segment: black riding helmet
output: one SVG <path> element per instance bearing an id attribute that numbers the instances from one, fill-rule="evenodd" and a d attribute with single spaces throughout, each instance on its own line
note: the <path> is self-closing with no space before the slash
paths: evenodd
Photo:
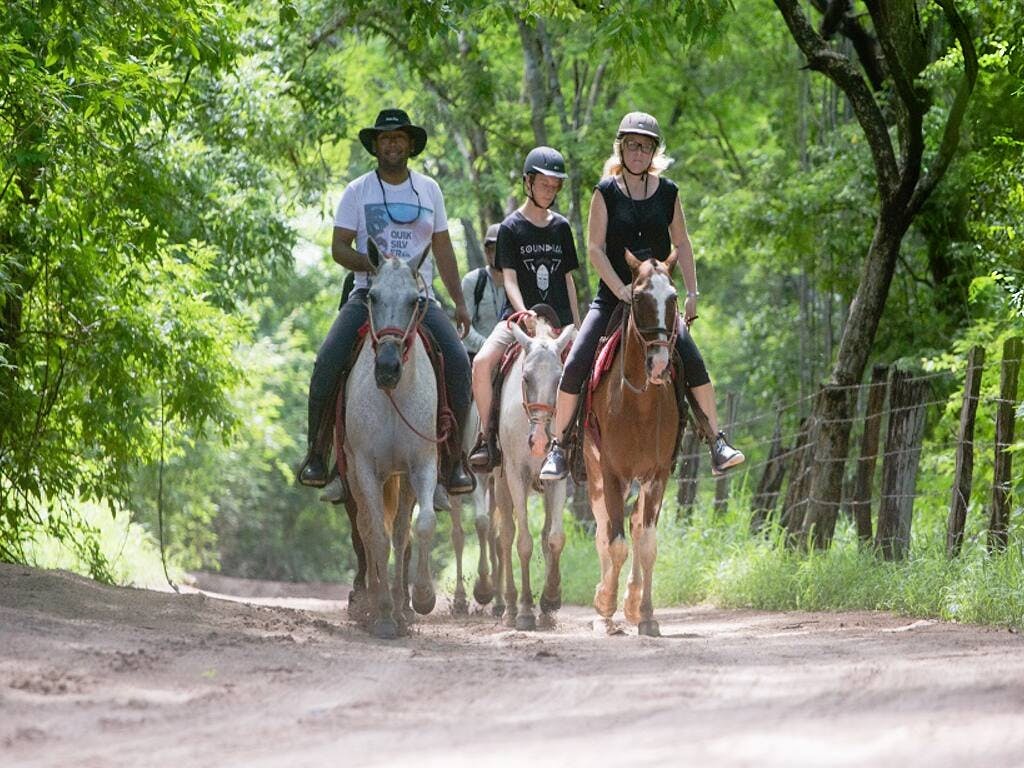
<path id="1" fill-rule="evenodd" d="M 551 147 L 539 146 L 531 150 L 524 161 L 523 178 L 527 195 L 534 204 L 542 208 L 547 208 L 551 206 L 540 206 L 532 194 L 532 182 L 528 182 L 528 177 L 538 174 L 565 180 L 568 176 L 565 170 L 565 162 L 561 153 Z"/>
<path id="2" fill-rule="evenodd" d="M 562 179 L 567 178 L 564 159 L 561 153 L 551 147 L 539 146 L 531 150 L 525 159 L 523 171 L 524 176 L 537 173 Z"/>

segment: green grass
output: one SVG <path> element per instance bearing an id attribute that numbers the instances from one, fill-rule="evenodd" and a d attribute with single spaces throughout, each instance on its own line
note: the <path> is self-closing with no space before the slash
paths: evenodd
<path id="1" fill-rule="evenodd" d="M 740 498 L 728 514 L 717 518 L 708 504 L 699 506 L 693 517 L 685 523 L 675 520 L 672 502 L 668 501 L 658 528 L 658 555 L 654 580 L 654 599 L 657 607 L 706 603 L 721 607 L 811 611 L 884 610 L 914 617 L 928 617 L 963 622 L 1024 627 L 1024 561 L 1019 530 L 1012 533 L 1010 546 L 1005 554 L 990 555 L 985 551 L 983 530 L 969 531 L 961 557 L 948 561 L 944 551 L 944 509 L 919 509 L 915 514 L 915 529 L 909 557 L 898 563 L 882 562 L 873 551 L 859 549 L 851 522 L 840 520 L 832 547 L 828 551 L 795 552 L 780 546 L 777 530 L 764 539 L 748 535 L 749 513 Z M 562 558 L 563 601 L 589 605 L 600 573 L 593 538 L 566 513 L 567 542 Z M 544 564 L 538 545 L 543 513 L 536 498 L 531 509 L 531 526 L 536 538 L 530 573 L 536 594 L 542 584 Z M 472 588 L 477 554 L 475 537 L 468 537 L 465 557 L 467 590 Z M 454 566 L 449 563 L 439 579 L 442 590 L 454 587 Z M 518 558 L 513 547 L 514 568 L 518 584 Z M 981 525 L 979 512 L 974 513 L 975 529 Z M 439 538 L 435 544 L 442 549 L 449 545 Z M 623 584 L 629 567 L 628 560 L 621 577 Z"/>
<path id="2" fill-rule="evenodd" d="M 70 541 L 68 537 L 59 538 L 47 533 L 43 527 L 37 530 L 35 539 L 24 546 L 27 563 L 42 568 L 64 569 L 87 576 L 97 577 L 97 567 L 104 569 L 115 584 L 143 587 L 156 587 L 166 584 L 160 557 L 158 541 L 143 527 L 131 521 L 127 511 L 113 517 L 108 507 L 93 503 L 81 503 L 76 508 L 75 523 L 77 543 Z M 180 581 L 184 572 L 169 562 L 168 568 L 173 579 Z"/>

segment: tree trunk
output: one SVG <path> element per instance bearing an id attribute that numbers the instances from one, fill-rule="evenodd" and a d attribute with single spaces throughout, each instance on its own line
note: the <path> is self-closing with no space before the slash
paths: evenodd
<path id="1" fill-rule="evenodd" d="M 986 350 L 980 346 L 974 346 L 968 356 L 956 457 L 955 474 L 949 513 L 947 523 L 947 541 L 946 546 L 947 556 L 955 558 L 960 552 L 972 487 L 973 471 L 974 426 Z"/>
<path id="2" fill-rule="evenodd" d="M 932 100 L 916 76 L 926 64 L 920 45 L 920 17 L 913 3 L 888 4 L 870 0 L 866 2 L 892 88 L 878 98 L 850 58 L 830 46 L 809 21 L 799 0 L 774 0 L 790 32 L 806 58 L 808 68 L 823 73 L 844 92 L 862 130 L 873 161 L 880 205 L 873 238 L 863 265 L 861 281 L 851 307 L 829 383 L 816 401 L 815 414 L 820 432 L 815 443 L 815 462 L 804 530 L 814 530 L 816 546 L 829 545 L 842 488 L 842 473 L 848 447 L 852 409 L 851 400 L 841 393 L 861 381 L 889 291 L 902 239 L 917 213 L 946 173 L 959 143 L 959 130 L 978 75 L 977 56 L 970 32 L 952 0 L 936 0 L 963 56 L 964 73 L 944 122 L 941 144 L 927 163 L 927 173 L 923 175 L 925 147 L 923 125 Z M 891 120 L 895 120 L 899 140 L 898 155 L 893 142 Z M 867 63 L 869 77 L 877 70 Z M 843 26 L 844 33 L 855 28 Z"/>
<path id="3" fill-rule="evenodd" d="M 908 373 L 894 369 L 890 381 L 890 414 L 883 466 L 882 486 L 876 543 L 885 560 L 904 559 L 909 549 L 917 473 L 927 413 L 925 403 L 929 389 L 927 380 L 913 379 Z"/>

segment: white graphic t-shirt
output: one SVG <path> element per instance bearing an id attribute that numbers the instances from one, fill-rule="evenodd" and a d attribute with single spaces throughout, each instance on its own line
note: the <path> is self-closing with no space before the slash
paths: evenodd
<path id="1" fill-rule="evenodd" d="M 398 185 L 391 185 L 378 178 L 375 170 L 357 178 L 346 187 L 336 210 L 335 225 L 356 232 L 355 250 L 367 254 L 367 239 L 372 238 L 381 255 L 397 256 L 406 261 L 417 259 L 430 244 L 434 233 L 447 231 L 448 225 L 442 192 L 437 183 L 429 177 L 411 170 L 409 179 Z M 419 270 L 429 288 L 433 275 L 433 258 L 427 258 Z M 366 288 L 369 284 L 369 273 L 357 272 L 355 276 L 355 289 Z"/>

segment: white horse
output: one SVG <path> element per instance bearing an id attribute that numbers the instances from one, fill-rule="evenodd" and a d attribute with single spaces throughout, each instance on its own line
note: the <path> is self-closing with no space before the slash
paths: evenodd
<path id="1" fill-rule="evenodd" d="M 562 353 L 577 332 L 574 326 L 567 327 L 556 337 L 544 318 L 537 318 L 535 337 L 528 336 L 517 324 L 511 327 L 523 350 L 506 377 L 501 397 L 499 434 L 502 450 L 502 463 L 494 472 L 498 514 L 499 559 L 501 576 L 505 589 L 505 622 L 519 630 L 534 630 L 537 626 L 529 570 L 534 542 L 528 526 L 527 501 L 547 452 L 557 389 L 562 370 Z M 545 520 L 540 542 L 546 562 L 546 579 L 540 602 L 542 621 L 549 626 L 553 624 L 552 613 L 561 606 L 560 557 L 565 542 L 562 515 L 566 494 L 566 480 L 544 483 Z M 521 569 L 521 596 L 518 603 L 511 563 L 512 538 L 518 527 L 517 547 Z"/>
<path id="2" fill-rule="evenodd" d="M 412 265 L 394 257 L 381 257 L 371 242 L 368 250 L 375 274 L 367 299 L 371 331 L 353 366 L 346 384 L 347 412 L 345 450 L 349 488 L 358 507 L 357 524 L 367 557 L 367 585 L 372 632 L 379 638 L 395 638 L 405 621 L 406 584 L 403 568 L 414 501 L 420 506 L 415 528 L 418 549 L 411 603 L 416 612 L 426 614 L 433 609 L 436 599 L 430 572 L 430 551 L 437 522 L 433 504 L 437 475 L 438 453 L 436 429 L 438 396 L 435 373 L 417 330 L 426 309 L 427 293 L 419 269 L 429 249 Z M 392 547 L 395 554 L 394 578 L 389 580 L 388 563 Z"/>

